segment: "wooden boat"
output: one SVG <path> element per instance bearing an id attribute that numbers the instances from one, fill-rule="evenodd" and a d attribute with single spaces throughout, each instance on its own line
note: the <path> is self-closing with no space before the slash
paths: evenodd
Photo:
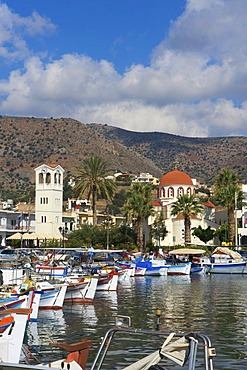
<path id="1" fill-rule="evenodd" d="M 181 263 L 173 265 L 169 265 L 167 273 L 169 275 L 190 275 L 191 269 L 191 263 L 189 262 L 187 263 Z"/>
<path id="2" fill-rule="evenodd" d="M 18 266 L 17 264 L 12 261 L 13 262 L 9 262 L 5 261 L 6 262 L 1 262 L 0 266 L 0 270 L 2 271 L 3 280 L 3 284 L 6 286 L 12 286 L 18 284 L 22 279 L 25 272 L 25 270 L 22 266 Z"/>
<path id="3" fill-rule="evenodd" d="M 31 308 L 14 308 L 12 309 L 7 309 L 3 311 L 0 311 L 0 317 L 5 317 L 7 321 L 7 317 L 11 317 L 13 318 L 12 322 L 3 332 L 0 337 L 0 355 L 1 361 L 5 362 L 9 362 L 18 364 L 20 359 L 21 349 L 23 342 L 24 335 L 28 318 L 31 312 Z"/>
<path id="4" fill-rule="evenodd" d="M 67 288 L 64 301 L 66 303 L 92 303 L 95 296 L 97 286 L 98 282 L 98 277 L 94 277 L 94 276 L 86 280 L 83 278 L 75 277 L 73 278 L 68 276 L 66 279 L 67 283 Z"/>
<path id="5" fill-rule="evenodd" d="M 163 259 L 155 259 L 153 255 L 151 255 L 146 259 L 142 256 L 138 257 L 134 262 L 136 268 L 145 268 L 145 275 L 154 276 L 162 276 L 167 275 L 167 270 L 168 272 L 166 261 Z"/>
<path id="6" fill-rule="evenodd" d="M 118 285 L 118 280 L 119 276 L 118 273 L 112 273 L 107 276 L 105 276 L 99 277 L 98 283 L 97 285 L 96 292 L 101 291 L 117 291 Z"/>
<path id="7" fill-rule="evenodd" d="M 8 327 L 12 324 L 14 320 L 13 316 L 5 316 L 7 317 L 0 318 L 0 333 L 3 333 L 7 328 Z"/>
<path id="8" fill-rule="evenodd" d="M 50 279 L 57 278 L 65 277 L 67 274 L 67 266 L 63 265 L 36 265 L 35 268 L 35 272 L 38 274 L 42 276 L 49 277 Z"/>
<path id="9" fill-rule="evenodd" d="M 135 271 L 134 275 L 137 276 L 144 276 L 146 273 L 146 268 L 142 267 L 135 267 Z"/>
<path id="10" fill-rule="evenodd" d="M 135 263 L 129 262 L 127 262 L 117 261 L 116 264 L 119 268 L 127 268 L 132 270 L 132 272 L 131 276 L 144 276 L 146 272 L 146 267 L 137 267 Z"/>
<path id="11" fill-rule="evenodd" d="M 12 295 L 10 295 L 3 298 L 1 298 L 0 301 L 0 312 L 5 310 L 7 309 L 11 309 L 24 307 L 26 306 L 27 298 L 28 297 L 20 297 L 16 295 L 10 296 Z"/>
<path id="12" fill-rule="evenodd" d="M 77 370 L 85 370 L 86 367 L 89 350 L 89 349 L 92 345 L 92 341 L 90 340 L 83 340 L 83 341 L 76 343 L 72 344 L 60 343 L 50 343 L 51 346 L 57 347 L 69 352 L 69 355 L 64 359 L 52 362 L 49 363 L 45 365 L 46 366 L 50 368 L 62 369 Z M 42 365 L 44 366 L 44 364 L 40 364 Z"/>
<path id="13" fill-rule="evenodd" d="M 181 265 L 181 261 L 187 262 L 191 262 L 191 266 L 190 271 L 185 271 L 187 272 L 184 274 L 188 274 L 188 272 L 191 274 L 202 274 L 206 271 L 205 267 L 200 264 L 195 262 L 194 259 L 198 258 L 207 252 L 203 249 L 189 248 L 181 248 L 179 249 L 175 249 L 169 252 L 169 256 L 171 256 L 174 263 L 174 265 Z M 178 272 L 179 268 L 175 269 L 174 268 L 174 272 L 176 269 Z M 169 269 L 168 271 L 168 276 L 169 274 Z M 185 273 L 180 273 L 183 274 Z"/>
<path id="14" fill-rule="evenodd" d="M 39 309 L 61 309 L 63 306 L 66 292 L 67 288 L 67 284 L 63 284 L 56 287 L 51 284 L 47 281 L 41 281 L 37 283 L 36 287 L 36 291 L 40 292 L 40 296 Z"/>

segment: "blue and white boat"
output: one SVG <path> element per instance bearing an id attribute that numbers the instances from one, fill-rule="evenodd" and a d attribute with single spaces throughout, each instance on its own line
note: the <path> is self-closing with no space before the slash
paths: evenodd
<path id="1" fill-rule="evenodd" d="M 145 275 L 154 276 L 162 276 L 167 275 L 167 273 L 169 265 L 167 265 L 165 260 L 163 259 L 155 259 L 153 255 L 150 255 L 147 259 L 142 256 L 138 257 L 135 261 L 133 261 L 137 269 L 138 268 L 145 268 Z"/>
<path id="2" fill-rule="evenodd" d="M 246 267 L 247 261 L 245 261 L 239 253 L 228 248 L 224 247 L 217 247 L 213 252 L 210 258 L 201 258 L 201 264 L 207 268 L 207 272 L 211 274 L 242 274 L 246 273 Z"/>
<path id="3" fill-rule="evenodd" d="M 184 262 L 186 263 L 182 263 L 171 265 L 169 265 L 168 270 L 168 275 L 190 275 L 191 271 L 191 262 Z"/>
<path id="4" fill-rule="evenodd" d="M 206 268 L 199 263 L 197 262 L 200 262 L 200 256 L 206 253 L 207 252 L 203 249 L 187 248 L 182 248 L 178 249 L 175 249 L 169 252 L 169 256 L 172 257 L 173 262 L 171 266 L 168 270 L 168 275 L 182 275 L 197 274 L 201 274 L 205 273 L 206 269 Z M 197 257 L 198 255 L 198 259 L 197 261 Z"/>

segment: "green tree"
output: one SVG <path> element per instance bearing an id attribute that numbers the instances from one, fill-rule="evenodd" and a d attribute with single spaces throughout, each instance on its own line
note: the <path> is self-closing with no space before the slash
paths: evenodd
<path id="1" fill-rule="evenodd" d="M 228 222 L 229 241 L 233 246 L 235 237 L 235 209 L 237 206 L 242 207 L 244 198 L 241 190 L 241 186 L 239 178 L 237 174 L 228 169 L 223 169 L 218 175 L 215 179 L 214 184 L 214 196 L 213 196 L 215 204 L 220 205 L 226 208 L 227 212 Z M 237 241 L 234 242 L 237 243 Z"/>
<path id="2" fill-rule="evenodd" d="M 163 241 L 168 232 L 166 227 L 165 222 L 163 218 L 163 214 L 162 211 L 160 212 L 158 212 L 155 218 L 154 222 L 152 226 L 152 234 L 154 238 L 158 241 L 158 245 L 160 248 L 160 242 L 161 238 Z"/>
<path id="3" fill-rule="evenodd" d="M 124 211 L 128 222 L 133 223 L 137 231 L 137 245 L 140 251 L 143 252 L 143 224 L 144 220 L 148 218 L 149 216 L 153 214 L 153 206 L 151 205 L 152 195 L 152 190 L 149 184 L 135 183 L 127 192 L 126 197 L 126 201 L 124 205 Z"/>
<path id="4" fill-rule="evenodd" d="M 65 201 L 69 199 L 67 198 L 72 198 L 73 196 L 73 189 L 71 185 L 69 183 L 70 177 L 66 177 L 64 180 L 63 191 L 63 200 Z"/>
<path id="5" fill-rule="evenodd" d="M 223 224 L 215 231 L 215 235 L 219 240 L 221 244 L 228 241 L 228 224 L 226 223 L 224 224 Z"/>
<path id="6" fill-rule="evenodd" d="M 92 200 L 93 220 L 93 225 L 97 225 L 97 215 L 96 204 L 98 197 L 108 200 L 112 200 L 116 190 L 116 186 L 115 182 L 111 179 L 105 178 L 110 174 L 110 169 L 106 161 L 99 157 L 89 157 L 83 160 L 82 166 L 75 174 L 75 185 L 74 190 L 76 194 L 80 197 L 86 196 L 87 198 Z"/>
<path id="7" fill-rule="evenodd" d="M 197 237 L 206 244 L 206 243 L 214 238 L 215 232 L 209 225 L 206 229 L 203 229 L 200 224 L 199 226 L 193 229 L 193 231 L 192 235 L 193 235 Z"/>
<path id="8" fill-rule="evenodd" d="M 113 227 L 110 232 L 110 243 L 117 247 L 125 249 L 129 249 L 130 245 L 136 244 L 136 239 L 137 239 L 135 230 L 134 230 L 128 225 L 124 224 L 117 227 Z"/>
<path id="9" fill-rule="evenodd" d="M 196 216 L 201 213 L 202 213 L 203 209 L 203 207 L 195 197 L 195 195 L 190 196 L 186 194 L 181 196 L 180 196 L 176 202 L 171 206 L 171 215 L 174 216 L 182 216 L 184 219 L 185 241 L 185 245 L 190 244 L 191 244 L 191 218 L 192 216 Z"/>
<path id="10" fill-rule="evenodd" d="M 91 246 L 103 245 L 104 239 L 104 231 L 103 229 L 96 226 L 90 225 L 85 224 L 80 227 L 80 229 L 72 231 L 68 236 L 68 242 L 66 243 L 67 247 L 72 247 L 70 248 L 86 246 L 88 247 Z"/>
<path id="11" fill-rule="evenodd" d="M 117 191 L 112 201 L 112 204 L 109 204 L 108 207 L 109 212 L 113 215 L 122 214 L 122 207 L 123 207 L 126 200 L 126 190 L 122 190 L 118 192 Z"/>

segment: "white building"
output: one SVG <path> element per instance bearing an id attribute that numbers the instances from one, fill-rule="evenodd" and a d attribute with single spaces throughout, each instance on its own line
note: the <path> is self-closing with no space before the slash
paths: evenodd
<path id="1" fill-rule="evenodd" d="M 145 183 L 156 185 L 158 185 L 159 181 L 160 180 L 156 178 L 152 175 L 148 173 L 140 173 L 138 177 L 137 175 L 132 181 L 132 182 Z"/>
<path id="2" fill-rule="evenodd" d="M 186 194 L 190 196 L 195 193 L 196 185 L 196 181 L 191 179 L 187 174 L 175 168 L 174 170 L 165 174 L 160 180 L 158 187 L 158 194 L 157 199 L 153 204 L 156 214 L 162 212 L 164 222 L 168 232 L 164 240 L 160 241 L 161 246 L 167 246 L 184 245 L 184 218 L 180 216 L 171 216 L 171 205 L 177 201 L 179 197 Z M 217 229 L 218 226 L 215 222 L 215 207 L 211 202 L 203 203 L 204 210 L 203 214 L 191 218 L 191 229 L 200 226 L 204 229 L 209 226 L 213 229 Z M 204 244 L 197 238 L 192 235 L 192 244 Z M 148 223 L 151 227 L 155 219 L 155 216 L 149 218 Z"/>
<path id="3" fill-rule="evenodd" d="M 35 167 L 36 179 L 35 211 L 35 232 L 38 234 L 52 235 L 56 236 L 60 235 L 59 231 L 59 227 L 62 227 L 63 195 L 63 177 L 64 169 L 59 165 L 49 165 L 43 164 L 36 168 Z"/>

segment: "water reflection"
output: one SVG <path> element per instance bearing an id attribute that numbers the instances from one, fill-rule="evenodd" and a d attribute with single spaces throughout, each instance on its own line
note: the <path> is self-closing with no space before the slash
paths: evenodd
<path id="1" fill-rule="evenodd" d="M 40 311 L 37 323 L 30 323 L 28 331 L 28 339 L 30 350 L 43 358 L 54 356 L 47 344 L 56 341 L 76 342 L 84 338 L 92 338 L 94 342 L 89 361 L 91 361 L 103 335 L 114 322 L 116 313 L 132 317 L 133 326 L 139 328 L 155 328 L 156 322 L 156 309 L 159 308 L 162 312 L 160 328 L 165 330 L 203 333 L 209 335 L 217 349 L 217 355 L 215 368 L 220 369 L 242 370 L 247 368 L 247 276 L 213 275 L 185 277 L 177 276 L 145 277 L 132 278 L 128 284 L 119 284 L 118 292 L 97 292 L 94 302 L 89 305 L 67 305 L 60 311 Z"/>

